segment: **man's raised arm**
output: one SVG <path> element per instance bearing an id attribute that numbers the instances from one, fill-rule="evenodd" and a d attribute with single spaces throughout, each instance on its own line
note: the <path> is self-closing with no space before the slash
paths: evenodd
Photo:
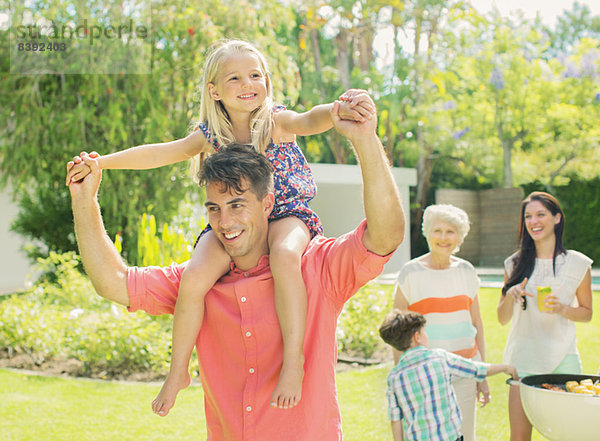
<path id="1" fill-rule="evenodd" d="M 337 131 L 350 140 L 354 148 L 361 169 L 363 180 L 363 200 L 367 222 L 367 228 L 363 236 L 363 243 L 368 250 L 382 256 L 393 252 L 400 244 L 404 238 L 405 224 L 404 214 L 398 188 L 393 178 L 390 167 L 381 142 L 376 133 L 377 123 L 376 115 L 363 122 L 341 120 L 338 114 L 339 103 L 335 103 L 331 111 L 332 120 Z M 367 99 L 373 102 L 366 92 L 357 91 L 353 100 Z"/>
<path id="2" fill-rule="evenodd" d="M 98 294 L 103 297 L 129 307 L 129 297 L 127 287 L 127 267 L 108 236 L 104 227 L 97 198 L 97 194 L 101 179 L 101 173 L 96 160 L 82 152 L 81 159 L 90 167 L 91 171 L 81 182 L 73 182 L 69 185 L 72 201 L 72 208 L 74 219 L 75 232 L 79 248 L 79 252 L 86 272 Z"/>

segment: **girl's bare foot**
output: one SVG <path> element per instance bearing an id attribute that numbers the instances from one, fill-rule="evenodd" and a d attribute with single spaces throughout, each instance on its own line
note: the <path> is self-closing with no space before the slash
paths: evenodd
<path id="1" fill-rule="evenodd" d="M 303 363 L 299 361 L 299 363 L 288 364 L 284 363 L 281 370 L 277 386 L 275 388 L 270 401 L 270 406 L 282 409 L 286 409 L 294 407 L 300 402 L 302 391 L 302 383 L 304 374 Z"/>
<path id="2" fill-rule="evenodd" d="M 191 378 L 189 372 L 187 370 L 181 375 L 170 372 L 167 377 L 157 397 L 152 401 L 152 411 L 160 416 L 166 416 L 171 408 L 173 407 L 177 395 L 180 390 L 189 386 L 191 382 Z"/>

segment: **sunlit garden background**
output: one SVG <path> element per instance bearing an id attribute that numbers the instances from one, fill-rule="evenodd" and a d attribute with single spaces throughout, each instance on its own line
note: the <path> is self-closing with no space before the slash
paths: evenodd
<path id="1" fill-rule="evenodd" d="M 152 3 L 152 48 L 149 75 L 123 74 L 10 74 L 9 31 L 0 25 L 0 186 L 11 194 L 20 209 L 11 229 L 28 240 L 27 254 L 38 268 L 30 289 L 0 297 L 0 361 L 18 360 L 22 367 L 99 379 L 162 380 L 169 361 L 171 318 L 131 314 L 98 298 L 82 271 L 75 243 L 68 190 L 64 185 L 65 161 L 82 150 L 109 153 L 136 145 L 185 137 L 198 113 L 197 89 L 207 47 L 221 37 L 246 38 L 264 51 L 270 63 L 276 100 L 299 112 L 333 100 L 348 88 L 366 88 L 377 102 L 379 122 L 378 131 L 392 166 L 415 168 L 419 179 L 406 204 L 410 209 L 413 257 L 425 252 L 419 221 L 423 208 L 434 201 L 435 190 L 509 188 L 550 191 L 558 197 L 567 215 L 566 244 L 600 262 L 600 21 L 585 4 L 569 3 L 553 24 L 516 15 L 482 14 L 467 1 L 427 0 L 309 0 L 301 2 L 278 0 L 204 0 L 196 5 L 166 0 Z M 201 386 L 184 391 L 167 420 L 152 416 L 149 404 L 160 385 L 86 381 L 80 379 L 30 376 L 21 372 L 0 370 L 0 438 L 8 440 L 201 439 L 205 434 Z M 189 259 L 191 242 L 204 225 L 201 207 L 203 194 L 191 180 L 188 163 L 146 171 L 109 171 L 104 174 L 100 203 L 108 233 L 130 265 L 161 265 Z M 369 284 L 344 308 L 338 330 L 338 348 L 343 357 L 384 363 L 337 374 L 346 440 L 391 439 L 384 396 L 385 378 L 391 366 L 388 352 L 377 336 L 377 326 L 392 304 L 391 285 Z M 493 402 L 478 413 L 478 439 L 492 441 L 509 437 L 504 377 L 491 380 Z M 298 140 L 310 162 L 356 163 L 350 146 L 333 132 Z M 499 326 L 494 313 L 500 290 L 487 288 L 480 291 L 489 361 L 501 361 L 507 329 Z M 591 323 L 577 325 L 585 372 L 595 373 L 600 363 L 600 305 L 594 292 L 595 316 Z M 92 1 L 22 2 L 11 13 L 37 13 L 65 19 L 65 12 L 78 7 L 93 16 Z M 0 12 L 17 2 L 0 1 Z"/>

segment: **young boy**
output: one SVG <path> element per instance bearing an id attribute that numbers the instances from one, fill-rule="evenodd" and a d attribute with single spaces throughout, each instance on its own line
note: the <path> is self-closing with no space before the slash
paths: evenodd
<path id="1" fill-rule="evenodd" d="M 380 336 L 387 343 L 402 353 L 397 365 L 391 370 L 387 381 L 388 385 L 387 394 L 394 441 L 402 441 L 404 436 L 411 441 L 459 441 L 463 439 L 460 430 L 462 420 L 451 382 L 451 375 L 474 378 L 481 382 L 486 376 L 504 372 L 517 379 L 517 373 L 513 366 L 483 363 L 470 360 L 440 349 L 427 349 L 428 337 L 424 329 L 425 319 L 421 314 L 414 312 L 405 312 L 395 309 L 385 319 L 379 329 Z"/>

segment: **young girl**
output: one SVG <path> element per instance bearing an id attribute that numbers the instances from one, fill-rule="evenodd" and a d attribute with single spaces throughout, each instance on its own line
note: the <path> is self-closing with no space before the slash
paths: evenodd
<path id="1" fill-rule="evenodd" d="M 581 253 L 563 248 L 564 215 L 558 202 L 552 195 L 542 192 L 533 192 L 521 203 L 520 240 L 520 249 L 505 261 L 505 282 L 497 311 L 499 321 L 503 326 L 512 320 L 504 355 L 504 363 L 515 365 L 520 377 L 534 374 L 557 373 L 579 374 L 582 370 L 581 362 L 576 345 L 576 331 L 575 322 L 587 322 L 592 318 L 591 259 Z M 509 393 L 509 416 L 512 441 L 531 439 L 532 427 L 523 410 L 518 386 L 511 386 Z M 538 287 L 551 287 L 552 293 L 539 304 L 534 294 Z"/>
<path id="2" fill-rule="evenodd" d="M 295 406 L 301 397 L 304 358 L 302 350 L 306 317 L 306 293 L 301 271 L 301 257 L 310 239 L 323 231 L 319 219 L 306 203 L 314 197 L 316 189 L 309 166 L 295 141 L 295 135 L 309 135 L 323 132 L 333 127 L 329 112 L 333 104 L 318 105 L 302 115 L 273 104 L 270 76 L 265 58 L 255 47 L 244 41 L 230 40 L 217 43 L 208 56 L 204 66 L 199 129 L 182 139 L 165 143 L 139 146 L 98 158 L 100 167 L 110 169 L 145 169 L 158 167 L 209 153 L 230 143 L 250 144 L 270 159 L 274 169 L 276 205 L 270 217 L 269 234 L 270 264 L 275 286 L 275 302 L 284 344 L 283 361 L 278 381 L 271 398 L 271 406 L 286 408 Z M 154 413 L 165 416 L 173 405 L 178 391 L 191 383 L 188 368 L 190 357 L 204 316 L 204 296 L 220 277 L 230 270 L 230 258 L 212 231 L 208 228 L 198 241 L 194 253 L 183 274 L 174 314 L 173 337 L 170 373 L 152 405 Z M 349 91 L 341 97 L 340 118 L 363 121 L 376 111 L 368 101 L 361 100 L 359 92 Z M 89 172 L 86 165 L 77 161 L 67 174 L 67 183 L 81 179 Z"/>

